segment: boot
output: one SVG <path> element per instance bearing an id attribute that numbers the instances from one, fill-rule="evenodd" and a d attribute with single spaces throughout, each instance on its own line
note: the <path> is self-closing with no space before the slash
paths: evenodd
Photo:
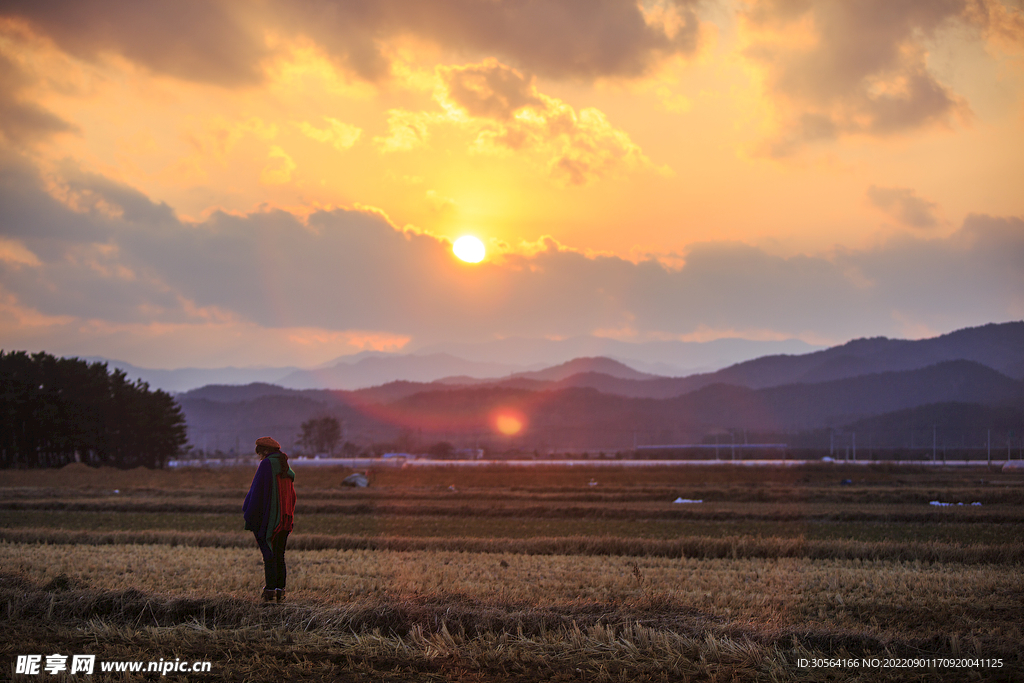
<path id="1" fill-rule="evenodd" d="M 262 593 L 262 598 L 264 602 L 271 602 L 275 600 L 276 596 L 276 591 L 273 589 L 267 589 L 265 588 Z"/>
<path id="2" fill-rule="evenodd" d="M 286 592 L 284 588 L 279 588 L 274 591 L 276 594 L 276 602 L 280 603 L 284 601 Z"/>

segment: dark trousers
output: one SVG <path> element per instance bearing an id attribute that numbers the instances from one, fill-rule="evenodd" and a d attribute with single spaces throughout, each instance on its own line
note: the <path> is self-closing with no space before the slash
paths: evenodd
<path id="1" fill-rule="evenodd" d="M 285 554 L 288 532 L 282 532 L 274 536 L 271 545 L 267 543 L 265 538 L 255 532 L 256 540 L 264 558 L 266 589 L 284 589 L 286 585 L 286 575 Z"/>

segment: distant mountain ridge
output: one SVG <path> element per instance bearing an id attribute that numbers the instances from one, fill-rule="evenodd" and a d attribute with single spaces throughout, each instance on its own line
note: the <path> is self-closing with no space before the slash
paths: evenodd
<path id="1" fill-rule="evenodd" d="M 735 338 L 721 338 L 703 342 L 671 340 L 640 342 L 621 341 L 604 337 L 582 336 L 556 340 L 513 337 L 485 342 L 437 344 L 417 349 L 418 354 L 445 352 L 467 360 L 489 362 L 513 360 L 519 364 L 546 367 L 585 357 L 607 357 L 639 371 L 664 376 L 679 377 L 701 372 L 709 372 L 740 362 L 768 355 L 808 353 L 823 348 L 795 339 L 773 340 L 764 341 Z"/>
<path id="2" fill-rule="evenodd" d="M 843 425 L 867 417 L 938 402 L 952 402 L 993 405 L 1024 404 L 1024 382 L 1011 379 L 975 361 L 955 360 L 910 370 L 884 372 L 821 382 L 792 384 L 755 389 L 716 384 L 671 400 L 670 404 L 692 416 L 701 416 L 724 423 L 732 421 L 745 428 L 784 431 Z"/>
<path id="3" fill-rule="evenodd" d="M 672 399 L 630 398 L 578 387 L 538 391 L 504 385 L 490 385 L 422 391 L 365 411 L 376 420 L 419 435 L 423 440 L 496 439 L 490 421 L 495 412 L 512 411 L 528 426 L 519 442 L 530 448 L 627 448 L 634 443 L 695 443 L 710 435 L 742 430 L 766 433 L 788 433 L 842 426 L 859 420 L 933 403 L 951 403 L 994 407 L 1024 405 L 1024 382 L 1016 381 L 974 361 L 950 361 L 915 370 L 880 373 L 813 384 L 798 384 L 756 389 L 718 383 Z"/>
<path id="4" fill-rule="evenodd" d="M 524 386 L 523 381 L 560 382 L 565 386 L 587 386 L 628 396 L 670 397 L 718 382 L 758 388 L 798 382 L 816 382 L 884 371 L 913 369 L 948 360 L 973 360 L 1019 380 L 1024 376 L 1024 322 L 1012 322 L 965 329 L 930 339 L 911 341 L 882 338 L 858 339 L 836 347 L 795 355 L 786 354 L 764 355 L 713 371 L 672 377 L 643 371 L 646 366 L 672 371 L 662 360 L 639 362 L 618 356 L 616 352 L 635 353 L 640 349 L 653 350 L 654 358 L 689 352 L 692 360 L 730 353 L 745 354 L 756 348 L 775 348 L 782 343 L 724 339 L 706 343 L 684 342 L 656 342 L 637 344 L 594 338 L 550 342 L 546 340 L 506 340 L 478 345 L 461 345 L 458 349 L 475 352 L 466 358 L 445 352 L 410 354 L 364 352 L 310 369 L 291 367 L 251 368 L 183 368 L 174 370 L 146 369 L 116 360 L 86 358 L 91 361 L 99 360 L 167 391 L 182 392 L 210 384 L 243 385 L 258 382 L 299 389 L 322 388 L 353 390 L 384 385 L 390 382 L 443 382 L 447 384 L 497 383 Z M 612 352 L 607 355 L 588 355 L 564 361 L 559 365 L 521 362 L 553 348 L 599 348 Z M 507 347 L 514 341 L 527 350 L 515 360 L 479 360 Z"/>
<path id="5" fill-rule="evenodd" d="M 121 361 L 108 359 L 101 357 L 85 357 L 85 361 L 106 363 L 109 367 L 123 370 L 130 379 L 141 379 L 156 388 L 175 393 L 211 384 L 228 384 L 279 383 L 291 372 L 299 369 L 295 367 L 241 367 L 201 368 L 188 367 L 171 370 L 144 368 Z"/>
<path id="6" fill-rule="evenodd" d="M 975 411 L 1014 409 L 1024 406 L 1024 384 L 973 361 L 948 361 L 921 369 L 880 373 L 817 383 L 804 383 L 757 389 L 716 383 L 684 395 L 666 399 L 632 398 L 580 387 L 540 390 L 500 385 L 453 387 L 439 384 L 388 396 L 378 393 L 388 386 L 354 392 L 252 387 L 252 398 L 245 396 L 246 387 L 209 387 L 179 396 L 193 445 L 247 443 L 270 430 L 290 447 L 301 421 L 323 414 L 335 415 L 345 423 L 346 438 L 364 443 L 392 439 L 404 431 L 428 443 L 444 440 L 456 443 L 501 443 L 489 422 L 497 411 L 510 411 L 521 416 L 527 428 L 518 441 L 532 448 L 627 448 L 634 443 L 695 443 L 712 434 L 748 430 L 774 434 L 836 428 L 879 416 L 938 403 L 972 406 Z M 381 404 L 369 399 L 390 398 Z"/>
<path id="7" fill-rule="evenodd" d="M 291 388 L 327 388 L 349 390 L 378 385 L 393 381 L 415 381 L 430 382 L 452 375 L 466 375 L 472 377 L 504 376 L 522 370 L 522 366 L 506 363 L 468 361 L 446 353 L 436 353 L 427 355 L 374 356 L 362 358 L 355 363 L 339 362 L 333 365 L 310 370 L 296 370 L 283 377 L 279 384 Z"/>
<path id="8" fill-rule="evenodd" d="M 575 388 L 592 388 L 604 393 L 633 398 L 670 398 L 686 394 L 714 384 L 726 384 L 755 389 L 792 384 L 810 384 L 886 372 L 917 369 L 940 362 L 963 359 L 979 363 L 1015 379 L 1024 378 L 1024 322 L 966 329 L 931 339 L 910 341 L 881 338 L 855 340 L 840 346 L 799 356 L 769 356 L 737 364 L 713 373 L 698 374 L 680 378 L 660 377 L 639 372 L 615 360 L 606 358 L 582 358 L 538 371 L 520 372 L 496 379 L 455 376 L 443 377 L 432 382 L 401 380 L 353 391 L 356 398 L 367 402 L 390 402 L 424 391 L 449 390 L 464 386 L 493 386 L 534 391 Z"/>
<path id="9" fill-rule="evenodd" d="M 515 373 L 508 379 L 520 379 L 557 382 L 584 373 L 592 373 L 625 380 L 643 380 L 656 379 L 655 375 L 638 371 L 616 360 L 603 357 L 586 357 L 576 359 L 539 371 Z"/>
<path id="10" fill-rule="evenodd" d="M 512 338 L 483 343 L 434 345 L 406 353 L 366 351 L 336 358 L 311 368 L 300 368 L 292 366 L 158 369 L 145 368 L 121 361 L 95 357 L 85 360 L 106 362 L 110 366 L 124 370 L 131 379 L 142 379 L 153 387 L 172 392 L 183 392 L 210 384 L 249 384 L 255 382 L 272 383 L 292 388 L 327 388 L 351 390 L 382 385 L 394 381 L 432 382 L 442 379 L 463 383 L 504 378 L 517 373 L 536 371 L 584 357 L 607 357 L 637 371 L 658 376 L 680 376 L 722 368 L 740 361 L 779 352 L 802 353 L 820 348 L 798 340 L 762 341 L 739 339 L 719 339 L 706 342 L 669 341 L 638 343 L 595 337 L 576 337 L 564 340 Z"/>
<path id="11" fill-rule="evenodd" d="M 515 439 L 533 448 L 628 448 L 631 444 L 694 443 L 713 434 L 735 434 L 737 429 L 777 434 L 805 433 L 855 424 L 884 424 L 888 434 L 900 418 L 870 422 L 930 405 L 965 406 L 974 424 L 985 415 L 1024 415 L 1024 380 L 1008 375 L 1024 367 L 1024 321 L 968 329 L 926 340 L 859 339 L 837 347 L 798 356 L 769 356 L 737 364 L 715 372 L 679 378 L 651 376 L 610 358 L 584 357 L 541 370 L 512 373 L 498 379 L 448 377 L 429 382 L 396 381 L 354 390 L 292 389 L 269 383 L 205 386 L 179 395 L 193 445 L 223 448 L 273 432 L 290 448 L 302 421 L 323 414 L 335 415 L 345 423 L 346 439 L 367 443 L 415 435 L 415 439 L 470 444 L 511 444 L 513 439 L 501 439 L 491 422 L 496 411 L 511 410 L 523 420 L 524 431 Z M 353 365 L 394 359 L 369 354 Z M 452 365 L 466 367 L 459 358 Z"/>
<path id="12" fill-rule="evenodd" d="M 857 339 L 836 347 L 798 356 L 770 356 L 740 363 L 711 374 L 717 381 L 756 388 L 799 382 L 818 382 L 880 372 L 911 370 L 950 360 L 967 360 L 977 362 L 1015 379 L 1024 379 L 1024 321 L 962 329 L 933 338 L 920 340 L 896 340 L 885 338 Z"/>
<path id="13" fill-rule="evenodd" d="M 605 393 L 634 398 L 669 398 L 686 394 L 714 384 L 724 384 L 756 389 L 795 384 L 811 384 L 887 372 L 913 370 L 948 361 L 967 360 L 983 365 L 1014 379 L 1024 379 L 1024 321 L 966 329 L 931 339 L 910 341 L 879 338 L 854 340 L 841 346 L 797 356 L 786 355 L 768 356 L 740 363 L 718 371 L 678 378 L 646 375 L 629 369 L 610 372 L 608 369 L 625 367 L 610 359 L 581 359 L 539 372 L 521 373 L 495 380 L 473 380 L 464 383 L 530 390 L 552 390 L 572 387 L 592 388 Z M 457 384 L 457 378 L 446 378 L 446 384 Z M 415 393 L 416 387 L 406 386 L 406 393 Z"/>

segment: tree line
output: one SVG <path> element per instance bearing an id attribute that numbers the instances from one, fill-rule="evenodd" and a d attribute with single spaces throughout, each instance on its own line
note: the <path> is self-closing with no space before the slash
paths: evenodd
<path id="1" fill-rule="evenodd" d="M 0 468 L 58 467 L 73 462 L 126 468 L 135 466 L 160 467 L 181 451 L 187 441 L 185 422 L 180 406 L 171 395 L 161 390 L 152 390 L 141 379 L 131 383 L 122 370 L 108 370 L 106 363 L 91 363 L 75 358 L 58 358 L 44 352 L 32 354 L 22 351 L 5 353 L 0 350 Z"/>

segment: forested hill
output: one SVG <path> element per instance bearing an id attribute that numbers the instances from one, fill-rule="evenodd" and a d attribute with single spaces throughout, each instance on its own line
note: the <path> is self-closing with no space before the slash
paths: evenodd
<path id="1" fill-rule="evenodd" d="M 769 356 L 737 364 L 702 377 L 718 382 L 757 388 L 797 383 L 819 382 L 881 372 L 921 369 L 944 361 L 961 360 L 974 361 L 1015 379 L 1024 379 L 1024 321 L 963 329 L 930 339 L 916 340 L 898 340 L 883 338 L 859 339 L 821 351 L 795 356 Z"/>
<path id="2" fill-rule="evenodd" d="M 592 388 L 604 393 L 635 398 L 670 398 L 683 395 L 714 384 L 725 384 L 757 389 L 795 384 L 810 384 L 880 373 L 921 369 L 947 361 L 968 360 L 990 368 L 1013 379 L 1024 379 L 1024 321 L 966 329 L 931 339 L 911 341 L 881 338 L 856 340 L 823 351 L 800 355 L 769 356 L 734 365 L 716 372 L 678 378 L 653 376 L 635 372 L 610 359 L 581 359 L 539 372 L 519 373 L 503 379 L 487 380 L 451 378 L 432 383 L 399 382 L 351 392 L 357 399 L 372 402 L 388 402 L 423 391 L 438 390 L 438 385 L 491 386 L 535 391 L 571 388 Z"/>
<path id="3" fill-rule="evenodd" d="M 698 442 L 709 435 L 740 429 L 773 433 L 841 427 L 859 420 L 934 403 L 952 402 L 993 407 L 1024 406 L 1024 384 L 973 361 L 951 361 L 912 371 L 878 373 L 839 380 L 754 389 L 718 383 L 681 396 L 665 399 L 625 397 L 579 387 L 538 390 L 500 385 L 461 387 L 426 385 L 421 390 L 390 401 L 370 402 L 364 392 L 268 390 L 257 386 L 258 397 L 241 401 L 214 401 L 198 392 L 180 397 L 194 445 L 227 450 L 239 439 L 246 444 L 257 430 L 272 427 L 289 439 L 288 424 L 295 435 L 299 422 L 317 415 L 332 415 L 344 421 L 347 439 L 364 443 L 392 439 L 404 432 L 427 444 L 436 441 L 502 443 L 495 438 L 494 419 L 499 412 L 513 414 L 523 423 L 523 431 L 505 442 L 533 448 L 627 448 L 634 443 Z"/>

